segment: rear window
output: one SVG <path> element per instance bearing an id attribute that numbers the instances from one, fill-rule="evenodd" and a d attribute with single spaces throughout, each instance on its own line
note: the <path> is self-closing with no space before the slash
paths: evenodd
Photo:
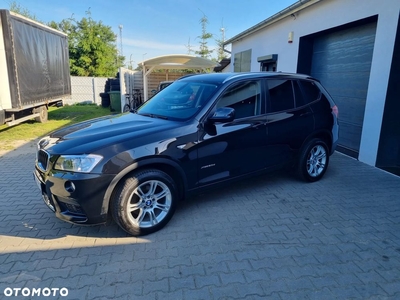
<path id="1" fill-rule="evenodd" d="M 319 100 L 321 96 L 321 91 L 313 81 L 299 80 L 298 82 L 299 86 L 295 85 L 296 102 L 296 106 L 299 107 L 303 106 L 315 101 Z"/>

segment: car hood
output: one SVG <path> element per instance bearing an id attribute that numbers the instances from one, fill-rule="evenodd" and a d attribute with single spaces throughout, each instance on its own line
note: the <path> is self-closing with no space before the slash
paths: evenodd
<path id="1" fill-rule="evenodd" d="M 143 116 L 133 113 L 111 116 L 94 119 L 69 126 L 54 132 L 40 142 L 49 153 L 58 154 L 68 154 L 91 153 L 99 149 L 103 148 L 130 140 L 134 141 L 143 136 L 149 137 L 152 133 L 157 133 L 179 127 L 181 123 L 173 121 Z"/>

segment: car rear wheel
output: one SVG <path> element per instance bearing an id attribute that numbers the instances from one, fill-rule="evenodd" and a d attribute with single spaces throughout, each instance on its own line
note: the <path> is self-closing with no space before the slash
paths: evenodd
<path id="1" fill-rule="evenodd" d="M 300 155 L 298 167 L 298 171 L 301 178 L 307 181 L 312 182 L 318 181 L 322 178 L 325 173 L 329 163 L 329 151 L 327 146 L 323 140 L 317 139 L 313 139 L 306 144 L 302 151 Z"/>
<path id="2" fill-rule="evenodd" d="M 146 235 L 157 231 L 166 225 L 172 217 L 176 208 L 177 194 L 175 184 L 170 176 L 163 172 L 158 170 L 150 169 L 136 172 L 119 185 L 113 197 L 111 204 L 111 209 L 114 220 L 125 231 L 134 236 Z"/>

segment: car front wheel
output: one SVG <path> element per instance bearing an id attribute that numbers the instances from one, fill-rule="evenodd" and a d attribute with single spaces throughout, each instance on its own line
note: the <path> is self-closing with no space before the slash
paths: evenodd
<path id="1" fill-rule="evenodd" d="M 137 236 L 149 234 L 158 231 L 167 224 L 173 215 L 176 207 L 177 195 L 175 184 L 171 177 L 165 173 L 158 170 L 149 169 L 136 172 L 122 182 L 119 186 L 114 194 L 111 204 L 111 209 L 114 220 L 121 228 L 133 236 Z"/>
<path id="2" fill-rule="evenodd" d="M 317 139 L 313 139 L 306 144 L 302 151 L 300 155 L 298 169 L 299 174 L 301 178 L 305 180 L 310 182 L 314 182 L 320 180 L 326 172 L 329 162 L 329 151 L 327 146 L 323 140 Z"/>

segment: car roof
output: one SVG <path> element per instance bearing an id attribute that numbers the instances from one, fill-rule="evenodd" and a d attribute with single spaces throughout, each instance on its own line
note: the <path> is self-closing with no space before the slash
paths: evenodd
<path id="1" fill-rule="evenodd" d="M 200 81 L 212 83 L 224 83 L 236 79 L 240 79 L 263 78 L 280 78 L 303 79 L 308 79 L 317 80 L 308 75 L 295 73 L 279 72 L 233 72 L 231 73 L 213 73 L 199 74 L 195 74 L 191 76 L 185 76 L 178 80 L 193 81 Z"/>

